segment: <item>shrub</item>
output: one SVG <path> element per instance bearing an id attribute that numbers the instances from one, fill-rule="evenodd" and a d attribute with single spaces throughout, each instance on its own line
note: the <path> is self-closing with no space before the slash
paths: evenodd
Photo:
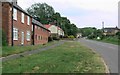
<path id="1" fill-rule="evenodd" d="M 53 39 L 50 35 L 48 38 L 48 42 L 54 41 L 53 40 Z"/>
<path id="2" fill-rule="evenodd" d="M 2 31 L 2 46 L 7 46 L 8 44 L 7 45 L 7 40 L 6 35 L 4 31 Z"/>
<path id="3" fill-rule="evenodd" d="M 72 35 L 68 36 L 68 38 L 70 38 L 74 39 L 75 37 Z"/>
<path id="4" fill-rule="evenodd" d="M 55 36 L 54 35 L 53 40 L 60 40 L 60 38 Z"/>
<path id="5" fill-rule="evenodd" d="M 64 38 L 68 38 L 68 35 L 64 35 L 63 39 Z"/>

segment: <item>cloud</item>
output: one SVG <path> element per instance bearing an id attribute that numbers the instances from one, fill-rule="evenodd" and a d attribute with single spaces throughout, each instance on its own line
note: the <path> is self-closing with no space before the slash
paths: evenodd
<path id="1" fill-rule="evenodd" d="M 65 16 L 69 18 L 71 22 L 77 25 L 77 27 L 86 27 L 90 26 L 94 27 L 101 28 L 101 22 L 104 21 L 106 25 L 106 27 L 111 26 L 115 27 L 114 26 L 118 25 L 118 1 L 120 0 L 18 0 L 18 4 L 23 8 L 25 9 L 29 7 L 33 4 L 38 2 L 43 3 L 45 2 L 46 3 L 50 5 L 54 8 L 56 12 L 60 12 L 62 16 Z"/>

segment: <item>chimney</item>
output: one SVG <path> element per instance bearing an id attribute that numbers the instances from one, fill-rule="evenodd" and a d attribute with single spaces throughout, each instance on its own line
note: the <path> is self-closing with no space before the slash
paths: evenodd
<path id="1" fill-rule="evenodd" d="M 17 5 L 17 0 L 12 0 L 13 4 L 16 5 Z"/>

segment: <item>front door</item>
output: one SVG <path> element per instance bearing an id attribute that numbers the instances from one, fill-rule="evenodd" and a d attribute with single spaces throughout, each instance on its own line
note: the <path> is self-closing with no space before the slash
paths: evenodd
<path id="1" fill-rule="evenodd" d="M 21 43 L 23 46 L 24 42 L 24 32 L 22 32 L 21 35 Z"/>

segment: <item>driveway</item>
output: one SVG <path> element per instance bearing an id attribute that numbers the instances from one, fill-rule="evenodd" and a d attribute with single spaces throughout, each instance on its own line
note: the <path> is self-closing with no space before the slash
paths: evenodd
<path id="1" fill-rule="evenodd" d="M 116 45 L 111 44 L 107 43 L 100 42 L 91 40 L 83 39 L 79 39 L 78 42 L 79 42 L 85 46 L 92 49 L 100 55 L 104 60 L 109 68 L 111 73 L 118 73 L 118 46 Z"/>

